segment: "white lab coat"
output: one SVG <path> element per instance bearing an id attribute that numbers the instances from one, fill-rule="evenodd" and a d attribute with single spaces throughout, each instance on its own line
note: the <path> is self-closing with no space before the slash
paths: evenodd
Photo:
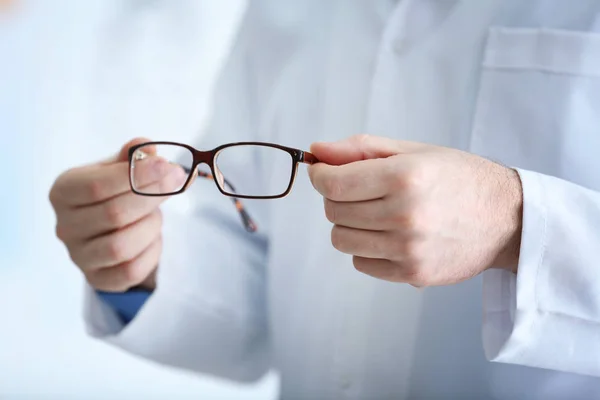
<path id="1" fill-rule="evenodd" d="M 251 2 L 216 90 L 215 109 L 207 137 L 196 146 L 207 149 L 226 142 L 246 140 L 269 141 L 305 149 L 315 140 L 334 140 L 364 132 L 388 137 L 434 143 L 468 150 L 518 168 L 524 191 L 523 236 L 518 276 L 495 270 L 459 285 L 421 290 L 368 277 L 353 269 L 351 257 L 337 252 L 330 243 L 331 224 L 325 218 L 321 198 L 312 187 L 302 165 L 292 193 L 283 200 L 245 202 L 260 229 L 255 235 L 245 232 L 230 201 L 219 194 L 211 181 L 196 182 L 187 195 L 193 200 L 193 210 L 168 213 L 165 217 L 164 247 L 157 289 L 132 323 L 124 327 L 90 289 L 86 307 L 90 333 L 131 352 L 169 365 L 244 381 L 256 380 L 272 367 L 281 373 L 281 398 L 325 399 L 436 398 L 469 399 L 600 399 L 600 172 L 600 0 L 524 0 L 338 0 L 265 0 Z M 269 169 L 269 159 L 256 164 L 240 159 L 237 178 L 267 186 L 279 171 Z"/>

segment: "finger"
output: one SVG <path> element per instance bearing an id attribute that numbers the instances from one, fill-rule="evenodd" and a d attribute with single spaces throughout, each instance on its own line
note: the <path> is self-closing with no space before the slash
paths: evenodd
<path id="1" fill-rule="evenodd" d="M 129 149 L 135 146 L 150 142 L 151 140 L 144 138 L 136 138 L 127 143 L 122 147 L 120 151 L 116 157 L 116 161 L 129 161 Z M 143 146 L 144 153 L 151 155 L 156 155 L 156 146 L 154 145 Z"/>
<path id="2" fill-rule="evenodd" d="M 347 139 L 335 142 L 317 142 L 312 144 L 310 148 L 311 153 L 321 162 L 332 165 L 340 165 L 369 159 L 384 158 L 398 154 L 415 151 L 424 146 L 418 143 L 402 141 L 378 136 L 364 135 L 354 135 Z"/>
<path id="3" fill-rule="evenodd" d="M 393 180 L 399 178 L 393 175 L 396 171 L 391 170 L 392 165 L 385 159 L 376 159 L 356 162 L 339 166 L 333 166 L 322 163 L 313 164 L 309 168 L 309 176 L 314 188 L 324 197 L 337 202 L 352 202 L 376 199 L 383 197 L 394 187 Z"/>
<path id="4" fill-rule="evenodd" d="M 116 232 L 93 239 L 78 247 L 71 253 L 74 262 L 83 270 L 95 270 L 114 266 L 131 260 L 138 256 L 146 247 L 160 235 L 161 231 L 162 217 L 158 210 L 139 221 Z"/>
<path id="5" fill-rule="evenodd" d="M 55 203 L 73 207 L 84 206 L 101 202 L 130 191 L 129 165 L 126 161 L 112 164 L 98 165 L 71 170 L 57 180 L 54 190 Z M 160 157 L 151 157 L 136 170 L 136 185 L 143 186 L 159 181 L 172 171 L 174 165 Z"/>
<path id="6" fill-rule="evenodd" d="M 382 231 L 395 228 L 397 218 L 391 218 L 392 214 L 388 199 L 379 199 L 356 202 L 338 202 L 324 198 L 324 204 L 325 214 L 328 220 L 334 224 L 345 227 L 365 230 Z"/>
<path id="7" fill-rule="evenodd" d="M 141 219 L 157 209 L 169 196 L 141 196 L 132 192 L 128 192 L 101 203 L 97 203 L 86 207 L 70 208 L 57 210 L 57 237 L 65 242 L 74 241 L 85 241 L 131 224 Z M 158 193 L 162 190 L 170 191 L 181 187 L 187 178 L 176 173 L 169 175 L 159 182 L 142 187 L 141 190 L 153 193 Z"/>
<path id="8" fill-rule="evenodd" d="M 134 189 L 139 192 L 145 194 L 168 194 L 179 191 L 184 185 L 189 175 L 182 166 L 160 156 L 155 156 L 144 154 L 143 158 L 136 160 L 133 164 L 131 171 L 131 182 Z M 154 191 L 149 190 L 146 186 L 156 182 L 160 182 L 159 188 L 153 187 Z M 159 179 L 156 179 L 157 175 L 157 168 Z M 177 185 L 170 185 L 173 183 L 177 183 Z M 169 177 L 169 179 L 164 178 Z"/>
<path id="9" fill-rule="evenodd" d="M 143 137 L 139 137 L 133 139 L 126 143 L 122 146 L 118 153 L 111 156 L 100 162 L 100 163 L 105 165 L 120 162 L 128 161 L 129 155 L 129 148 L 146 143 L 151 142 L 151 140 L 147 138 Z M 144 148 L 144 152 L 151 154 L 156 154 L 156 146 L 148 146 Z"/>
<path id="10" fill-rule="evenodd" d="M 337 225 L 332 228 L 331 237 L 331 241 L 334 248 L 343 253 L 370 258 L 392 259 L 397 254 L 394 254 L 397 247 L 392 240 L 392 236 L 387 232 L 373 231 L 349 228 Z"/>
<path id="11" fill-rule="evenodd" d="M 86 240 L 132 224 L 153 212 L 165 201 L 170 197 L 166 196 L 141 196 L 132 192 L 129 192 L 104 202 L 87 207 L 75 209 L 65 219 L 65 223 L 70 231 L 79 238 Z M 179 169 L 159 181 L 139 188 L 142 192 L 151 193 L 170 193 L 179 190 L 186 181 L 187 176 L 179 173 Z"/>
<path id="12" fill-rule="evenodd" d="M 353 264 L 356 270 L 372 277 L 392 282 L 401 283 L 406 283 L 418 289 L 428 286 L 438 285 L 442 282 L 437 282 L 429 277 L 424 272 L 405 262 L 396 262 L 384 259 L 367 258 L 358 256 L 353 256 Z"/>
<path id="13" fill-rule="evenodd" d="M 162 251 L 162 239 L 159 237 L 150 244 L 142 253 L 132 260 L 113 267 L 90 271 L 86 274 L 86 278 L 92 287 L 98 290 L 113 292 L 123 292 L 144 282 L 153 272 L 156 268 Z"/>
<path id="14" fill-rule="evenodd" d="M 357 256 L 353 256 L 353 265 L 358 271 L 375 278 L 393 282 L 417 284 L 418 280 L 417 274 L 410 270 L 404 268 L 399 264 L 386 259 L 369 258 Z"/>
<path id="15" fill-rule="evenodd" d="M 169 197 L 160 197 L 142 196 L 132 193 L 127 193 L 103 203 L 96 204 L 88 207 L 72 210 L 66 214 L 59 223 L 60 239 L 65 241 L 74 240 L 85 241 L 127 226 L 147 216 L 158 208 Z"/>
<path id="16" fill-rule="evenodd" d="M 49 194 L 50 201 L 56 210 L 58 210 L 65 205 L 71 205 L 69 200 L 73 193 L 69 186 L 77 176 L 83 175 L 87 172 L 95 170 L 100 167 L 111 165 L 116 163 L 128 161 L 128 151 L 130 147 L 140 144 L 148 142 L 150 139 L 142 138 L 135 138 L 124 145 L 117 155 L 114 155 L 99 162 L 91 163 L 65 172 L 57 179 Z M 154 146 L 149 146 L 149 152 L 155 151 Z"/>

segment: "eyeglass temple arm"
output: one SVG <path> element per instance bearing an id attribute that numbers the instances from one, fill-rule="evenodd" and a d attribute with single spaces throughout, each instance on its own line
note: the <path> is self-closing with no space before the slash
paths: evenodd
<path id="1" fill-rule="evenodd" d="M 247 231 L 251 232 L 255 232 L 258 228 L 243 205 L 240 199 L 232 196 L 232 200 L 238 212 Z M 312 154 L 310 152 L 300 151 L 298 162 L 299 162 L 311 165 L 319 162 L 319 160 Z M 198 170 L 198 176 L 214 180 L 214 176 L 212 174 L 201 171 Z M 225 178 L 223 177 L 224 184 L 228 186 L 231 189 L 232 193 L 236 193 L 234 185 Z M 188 168 L 182 166 L 189 175 L 192 171 Z"/>
<path id="2" fill-rule="evenodd" d="M 299 158 L 299 162 L 311 165 L 319 162 L 319 161 L 312 153 L 303 151 L 300 151 Z"/>
<path id="3" fill-rule="evenodd" d="M 240 199 L 232 196 L 232 200 L 241 218 L 245 228 L 249 232 L 255 232 L 258 228 L 243 205 Z M 214 176 L 212 174 L 201 171 L 198 170 L 198 176 L 214 180 Z M 223 178 L 224 184 L 228 186 L 231 189 L 232 193 L 236 193 L 234 186 L 225 178 Z M 189 168 L 183 167 L 185 171 L 190 175 L 191 171 Z"/>

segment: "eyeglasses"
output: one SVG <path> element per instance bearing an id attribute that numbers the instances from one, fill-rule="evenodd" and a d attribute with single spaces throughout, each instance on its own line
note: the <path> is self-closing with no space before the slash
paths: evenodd
<path id="1" fill-rule="evenodd" d="M 315 156 L 308 152 L 271 143 L 255 142 L 242 142 L 225 144 L 208 151 L 201 151 L 182 143 L 160 141 L 143 143 L 129 148 L 130 182 L 131 188 L 134 193 L 145 196 L 170 196 L 182 193 L 188 188 L 197 176 L 213 180 L 221 194 L 231 197 L 246 229 L 250 232 L 255 232 L 257 228 L 239 199 L 275 199 L 287 196 L 290 192 L 296 177 L 298 163 L 313 164 L 318 162 Z M 253 185 L 241 176 L 239 171 L 240 165 L 252 168 L 260 160 L 265 160 L 273 172 L 268 185 L 262 186 Z M 202 164 L 207 164 L 211 172 L 200 171 L 198 167 Z M 156 179 L 166 176 L 173 179 Z M 235 180 L 236 186 L 232 185 Z"/>

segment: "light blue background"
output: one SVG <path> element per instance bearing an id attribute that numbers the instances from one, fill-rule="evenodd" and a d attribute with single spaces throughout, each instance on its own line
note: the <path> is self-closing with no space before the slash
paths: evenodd
<path id="1" fill-rule="evenodd" d="M 21 212 L 22 189 L 19 180 L 24 174 L 22 132 L 18 125 L 18 99 L 19 85 L 23 87 L 24 83 L 19 84 L 15 78 L 18 68 L 21 64 L 21 58 L 17 48 L 17 34 L 14 22 L 12 26 L 0 26 L 0 155 L 0 182 L 1 186 L 0 193 L 0 261 L 0 268 L 7 268 L 16 257 L 18 253 L 19 234 L 15 229 L 18 225 Z"/>
<path id="2" fill-rule="evenodd" d="M 3 159 L 0 165 L 0 183 L 3 189 L 0 189 L 0 255 L 5 261 L 0 264 L 0 268 L 6 268 L 10 266 L 11 261 L 15 259 L 18 252 L 18 244 L 20 240 L 18 233 L 14 229 L 19 223 L 19 216 L 22 211 L 20 207 L 20 196 L 15 196 L 13 191 L 20 192 L 19 181 L 20 174 L 16 167 L 22 167 L 19 163 L 19 155 L 22 146 L 15 134 L 16 130 L 15 122 L 9 118 L 5 118 L 0 128 L 2 139 Z M 1 107 L 6 111 L 5 107 Z"/>

